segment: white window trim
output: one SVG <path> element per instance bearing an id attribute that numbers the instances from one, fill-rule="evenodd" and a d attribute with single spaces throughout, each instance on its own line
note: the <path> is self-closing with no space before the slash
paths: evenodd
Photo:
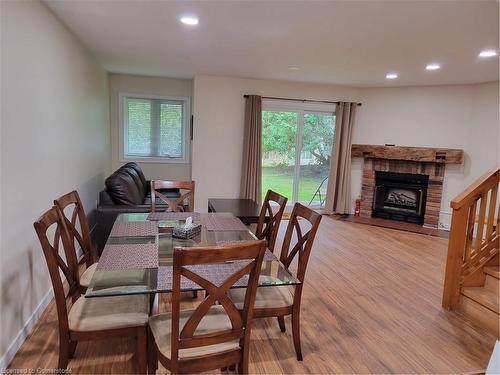
<path id="1" fill-rule="evenodd" d="M 144 94 L 124 93 L 120 92 L 118 96 L 119 146 L 119 162 L 141 162 L 154 163 L 177 164 L 189 164 L 190 162 L 191 136 L 190 135 L 191 122 L 190 97 L 161 96 Z M 126 137 L 128 133 L 128 124 L 125 124 L 123 110 L 123 102 L 126 97 L 131 98 L 148 100 L 148 99 L 171 100 L 184 101 L 184 111 L 183 116 L 184 120 L 183 129 L 183 143 L 182 141 L 183 158 L 156 157 L 148 156 L 127 156 L 125 152 L 125 146 L 127 143 Z"/>

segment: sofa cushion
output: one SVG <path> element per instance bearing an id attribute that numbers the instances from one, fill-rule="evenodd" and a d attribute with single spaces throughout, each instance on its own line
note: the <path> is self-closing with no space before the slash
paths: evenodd
<path id="1" fill-rule="evenodd" d="M 141 181 L 141 182 L 145 189 L 146 189 L 147 182 L 143 172 L 139 165 L 137 163 L 133 162 L 129 162 L 124 165 L 135 170 Z"/>
<path id="2" fill-rule="evenodd" d="M 146 194 L 146 190 L 144 185 L 139 175 L 135 169 L 131 166 L 127 164 L 123 166 L 119 169 L 119 170 L 123 171 L 131 176 L 135 183 L 143 199 Z"/>
<path id="3" fill-rule="evenodd" d="M 143 201 L 144 197 L 140 191 L 136 183 L 129 173 L 119 169 L 105 180 L 105 183 L 108 193 L 116 204 L 133 206 L 134 205 L 140 205 Z"/>
<path id="4" fill-rule="evenodd" d="M 101 190 L 99 194 L 99 205 L 115 205 L 115 203 L 114 201 L 109 194 L 107 190 Z"/>

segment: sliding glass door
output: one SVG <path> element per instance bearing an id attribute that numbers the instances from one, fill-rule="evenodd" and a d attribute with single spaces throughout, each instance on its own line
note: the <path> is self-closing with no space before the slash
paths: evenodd
<path id="1" fill-rule="evenodd" d="M 330 169 L 330 161 L 334 131 L 335 118 L 334 113 L 324 112 L 306 112 L 303 116 L 303 122 L 301 148 L 301 157 L 299 165 L 298 182 L 298 198 L 294 200 L 308 205 L 319 206 L 323 206 L 326 193 L 327 180 Z"/>
<path id="2" fill-rule="evenodd" d="M 289 204 L 300 202 L 306 205 L 319 207 L 324 204 L 327 182 L 330 166 L 330 158 L 333 140 L 335 121 L 334 105 L 289 102 L 285 103 L 270 100 L 263 103 L 262 120 L 262 192 L 263 198 L 269 188 L 289 198 Z"/>

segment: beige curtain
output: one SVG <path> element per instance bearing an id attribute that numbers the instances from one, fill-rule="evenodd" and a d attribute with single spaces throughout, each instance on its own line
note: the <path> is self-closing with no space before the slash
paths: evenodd
<path id="1" fill-rule="evenodd" d="M 336 108 L 336 121 L 334 137 L 330 166 L 330 172 L 327 189 L 327 195 L 325 204 L 325 208 L 328 213 L 348 214 L 350 212 L 351 202 L 351 156 L 352 134 L 357 106 L 357 103 L 340 102 Z"/>
<path id="2" fill-rule="evenodd" d="M 249 95 L 246 99 L 243 152 L 242 172 L 240 194 L 240 198 L 248 198 L 253 200 L 260 204 L 261 198 L 261 150 L 262 128 L 262 97 L 255 95 Z"/>

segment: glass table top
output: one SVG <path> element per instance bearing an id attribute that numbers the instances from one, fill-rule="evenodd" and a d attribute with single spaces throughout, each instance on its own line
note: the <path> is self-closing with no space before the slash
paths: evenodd
<path id="1" fill-rule="evenodd" d="M 148 213 L 125 213 L 118 215 L 89 286 L 84 297 L 96 297 L 138 294 L 167 293 L 172 291 L 172 260 L 174 247 L 190 247 L 228 244 L 234 242 L 256 240 L 254 234 L 249 230 L 209 230 L 202 224 L 201 233 L 192 239 L 185 240 L 174 238 L 172 232 L 173 227 L 184 224 L 185 220 L 148 221 Z M 268 249 L 264 258 L 258 287 L 301 284 Z M 208 264 L 199 267 L 196 272 L 215 284 L 222 282 L 239 268 L 235 261 L 219 264 Z M 215 213 L 199 214 L 193 213 L 193 223 L 203 223 L 204 219 L 231 218 L 233 214 L 225 213 Z M 199 286 L 184 278 L 181 282 L 181 291 L 203 290 Z M 246 287 L 246 276 L 236 283 L 233 287 Z M 121 230 L 113 230 L 118 226 Z"/>

